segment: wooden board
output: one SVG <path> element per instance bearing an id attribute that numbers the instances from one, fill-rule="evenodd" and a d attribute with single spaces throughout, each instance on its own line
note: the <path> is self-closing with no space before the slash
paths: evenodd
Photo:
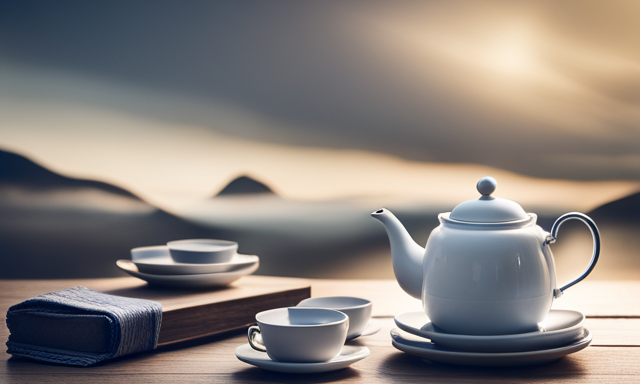
<path id="1" fill-rule="evenodd" d="M 163 308 L 163 318 L 158 342 L 160 346 L 211 335 L 245 327 L 255 322 L 255 313 L 274 308 L 294 306 L 302 300 L 310 296 L 310 285 L 302 279 L 287 279 L 258 276 L 247 276 L 227 287 L 211 290 L 183 290 L 154 288 L 135 278 L 107 279 L 111 280 L 107 286 L 101 279 L 93 280 L 69 280 L 61 287 L 59 281 L 54 283 L 55 289 L 41 288 L 47 286 L 47 281 L 29 281 L 19 294 L 12 293 L 11 284 L 7 281 L 0 282 L 0 290 L 9 296 L 11 301 L 6 304 L 7 297 L 3 295 L 3 314 L 12 305 L 39 294 L 79 285 L 114 295 L 152 300 L 160 302 Z"/>

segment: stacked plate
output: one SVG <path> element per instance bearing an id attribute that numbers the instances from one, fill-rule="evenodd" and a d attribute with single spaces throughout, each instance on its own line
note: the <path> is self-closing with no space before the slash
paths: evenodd
<path id="1" fill-rule="evenodd" d="M 259 268 L 259 256 L 237 254 L 237 243 L 223 240 L 195 239 L 170 242 L 163 246 L 152 246 L 135 248 L 131 250 L 131 260 L 122 259 L 117 261 L 117 266 L 127 273 L 155 285 L 191 288 L 199 288 L 221 286 L 227 285 L 243 276 L 251 274 Z"/>
<path id="2" fill-rule="evenodd" d="M 544 322 L 540 323 L 538 331 L 518 334 L 478 336 L 446 333 L 436 327 L 423 312 L 408 312 L 397 315 L 394 319 L 399 328 L 391 331 L 392 343 L 395 348 L 430 361 L 453 364 L 481 366 L 502 366 L 540 364 L 556 360 L 585 348 L 591 343 L 592 337 L 588 329 L 583 326 L 584 316 L 581 312 L 568 310 L 551 310 Z"/>

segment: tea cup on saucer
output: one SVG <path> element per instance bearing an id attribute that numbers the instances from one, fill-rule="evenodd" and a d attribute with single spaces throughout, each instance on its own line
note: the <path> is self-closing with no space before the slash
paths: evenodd
<path id="1" fill-rule="evenodd" d="M 320 308 L 289 307 L 291 308 L 280 308 L 261 312 L 256 315 L 257 325 L 249 326 L 248 333 L 249 344 L 253 349 L 267 353 L 271 359 L 282 362 L 297 363 L 317 363 L 331 360 L 339 354 L 345 342 L 349 325 L 349 317 L 345 314 L 336 310 Z"/>
<path id="2" fill-rule="evenodd" d="M 229 262 L 237 252 L 238 244 L 232 241 L 208 239 L 189 239 L 184 240 L 171 241 L 167 243 L 171 257 L 175 262 L 182 263 L 196 264 L 223 263 Z"/>
<path id="3" fill-rule="evenodd" d="M 349 328 L 347 334 L 347 339 L 351 339 L 360 335 L 367 327 L 371 318 L 372 310 L 372 302 L 363 298 L 338 296 L 336 297 L 325 297 L 309 298 L 300 302 L 296 307 L 310 307 L 334 309 L 344 313 L 349 317 Z"/>

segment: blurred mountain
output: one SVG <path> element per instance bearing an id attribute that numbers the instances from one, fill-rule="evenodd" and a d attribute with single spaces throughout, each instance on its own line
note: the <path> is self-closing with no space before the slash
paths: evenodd
<path id="1" fill-rule="evenodd" d="M 37 190 L 51 190 L 59 188 L 63 189 L 68 188 L 90 188 L 99 190 L 116 195 L 124 196 L 140 200 L 135 195 L 121 188 L 105 183 L 97 181 L 70 178 L 60 175 L 49 170 L 18 154 L 0 150 L 0 183 L 0 187 L 14 186 Z"/>
<path id="2" fill-rule="evenodd" d="M 219 195 L 227 197 L 205 200 L 182 212 L 167 213 L 124 189 L 105 183 L 62 176 L 18 154 L 0 151 L 0 278 L 60 278 L 117 276 L 123 274 L 114 266 L 117 259 L 130 257 L 129 250 L 138 246 L 163 244 L 171 240 L 186 238 L 223 238 L 239 242 L 241 253 L 258 254 L 261 258 L 260 273 L 278 276 L 366 278 L 393 278 L 388 240 L 382 227 L 369 217 L 369 212 L 379 207 L 382 202 L 356 199 L 317 201 L 299 201 L 280 198 L 267 186 L 247 176 L 234 179 Z M 640 248 L 640 239 L 637 235 L 640 222 L 640 193 L 604 205 L 589 213 L 599 225 L 603 241 L 602 256 L 592 278 L 637 278 L 640 265 L 636 250 Z M 580 273 L 591 252 L 590 233 L 581 223 L 573 221 L 563 225 L 561 239 L 553 248 L 559 272 L 559 281 L 565 281 Z M 419 244 L 424 245 L 432 229 L 438 225 L 437 213 L 444 211 L 445 207 L 398 202 L 389 205 L 387 198 L 381 198 L 386 206 L 393 210 Z M 555 218 L 542 215 L 539 222 L 550 224 Z"/>
<path id="3" fill-rule="evenodd" d="M 185 221 L 151 205 L 124 189 L 102 182 L 64 177 L 45 168 L 18 154 L 0 151 L 0 278 L 59 278 L 116 276 L 124 274 L 114 266 L 117 259 L 130 257 L 129 249 L 140 246 L 162 244 L 172 240 L 187 238 L 199 238 L 224 237 L 224 233 L 212 227 L 207 228 Z"/>
<path id="4" fill-rule="evenodd" d="M 267 185 L 252 178 L 247 176 L 240 176 L 233 180 L 216 195 L 217 196 L 251 195 L 252 194 L 275 194 Z"/>
<path id="5" fill-rule="evenodd" d="M 595 220 L 619 221 L 634 222 L 640 223 L 640 192 L 628 196 L 603 205 L 590 212 L 589 215 Z"/>

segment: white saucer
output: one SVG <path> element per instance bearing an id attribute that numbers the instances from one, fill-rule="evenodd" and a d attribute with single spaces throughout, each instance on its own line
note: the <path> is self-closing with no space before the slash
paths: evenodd
<path id="1" fill-rule="evenodd" d="M 164 286 L 191 288 L 197 288 L 221 286 L 227 285 L 243 276 L 253 274 L 258 268 L 260 263 L 256 263 L 246 268 L 229 272 L 210 273 L 204 274 L 170 275 L 160 275 L 148 274 L 139 272 L 136 266 L 132 261 L 121 259 L 116 262 L 117 266 L 122 270 L 131 275 L 146 281 L 150 284 Z"/>
<path id="2" fill-rule="evenodd" d="M 175 275 L 196 274 L 226 272 L 246 268 L 259 261 L 258 256 L 235 254 L 229 262 L 219 263 L 193 264 L 195 263 L 179 263 L 174 261 L 167 246 L 149 246 L 135 248 L 131 250 L 131 259 L 141 273 L 160 275 Z"/>
<path id="3" fill-rule="evenodd" d="M 370 355 L 370 351 L 367 347 L 353 346 L 344 346 L 338 356 L 331 360 L 319 363 L 290 363 L 274 361 L 269 357 L 267 353 L 254 350 L 249 344 L 245 344 L 236 348 L 235 353 L 237 358 L 244 362 L 266 370 L 279 372 L 292 373 L 315 373 L 332 371 L 345 368 L 358 361 Z"/>
<path id="4" fill-rule="evenodd" d="M 380 325 L 372 321 L 370 321 L 367 326 L 361 333 L 350 338 L 347 338 L 347 341 L 350 341 L 356 339 L 360 337 L 367 336 L 375 334 L 380 331 L 381 328 Z"/>
<path id="5" fill-rule="evenodd" d="M 551 310 L 544 322 L 540 323 L 538 331 L 518 334 L 502 335 L 464 335 L 447 333 L 440 330 L 432 324 L 425 313 L 421 311 L 407 312 L 397 315 L 394 319 L 397 326 L 401 329 L 414 335 L 430 339 L 434 343 L 444 348 L 469 352 L 513 352 L 530 351 L 564 346 L 582 337 L 584 316 L 581 312 L 569 310 Z"/>
<path id="6" fill-rule="evenodd" d="M 394 347 L 404 352 L 432 361 L 451 364 L 479 366 L 504 366 L 527 365 L 541 364 L 557 360 L 569 354 L 577 352 L 585 348 L 591 343 L 592 337 L 587 328 L 583 328 L 584 333 L 582 338 L 575 342 L 562 347 L 522 352 L 497 353 L 464 352 L 458 351 L 454 351 L 442 348 L 422 338 L 405 333 L 398 329 L 391 330 L 392 343 Z"/>

